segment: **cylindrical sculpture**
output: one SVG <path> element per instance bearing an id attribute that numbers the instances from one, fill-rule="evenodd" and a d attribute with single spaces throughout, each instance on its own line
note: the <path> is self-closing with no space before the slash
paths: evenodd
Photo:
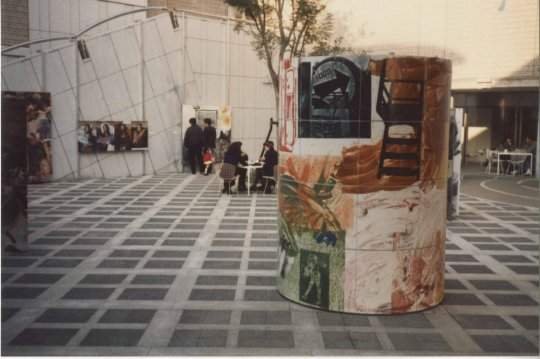
<path id="1" fill-rule="evenodd" d="M 451 61 L 438 58 L 409 57 L 371 58 L 363 56 L 297 58 L 283 62 L 280 81 L 279 172 L 278 186 L 280 258 L 278 274 L 278 289 L 283 296 L 295 302 L 323 309 L 340 312 L 386 314 L 412 312 L 435 306 L 442 301 L 444 292 L 444 246 L 446 226 L 446 216 L 449 110 Z"/>

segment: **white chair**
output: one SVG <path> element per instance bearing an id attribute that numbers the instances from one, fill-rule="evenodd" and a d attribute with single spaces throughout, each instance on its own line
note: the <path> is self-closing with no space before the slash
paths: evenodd
<path id="1" fill-rule="evenodd" d="M 487 173 L 491 173 L 492 171 L 492 166 L 496 167 L 494 168 L 496 169 L 499 159 L 497 155 L 497 152 L 489 149 L 485 149 L 487 150 L 485 151 L 487 163 L 486 170 Z"/>
<path id="2" fill-rule="evenodd" d="M 509 162 L 509 172 L 513 175 L 522 175 L 525 162 L 526 161 L 528 157 L 523 155 L 523 156 L 519 155 L 517 156 L 511 156 Z M 515 153 L 516 152 L 522 153 L 526 153 L 526 151 L 522 149 L 516 149 Z"/>

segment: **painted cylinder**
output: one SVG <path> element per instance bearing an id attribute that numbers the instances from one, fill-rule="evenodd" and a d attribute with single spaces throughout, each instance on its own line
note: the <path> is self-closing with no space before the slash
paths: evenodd
<path id="1" fill-rule="evenodd" d="M 285 297 L 295 302 L 327 310 L 354 313 L 390 314 L 418 311 L 440 304 L 444 294 L 444 245 L 446 234 L 446 214 L 449 110 L 451 62 L 440 58 L 408 57 L 372 58 L 365 56 L 299 57 L 282 63 L 280 83 L 280 97 L 278 211 L 279 249 L 278 290 Z"/>

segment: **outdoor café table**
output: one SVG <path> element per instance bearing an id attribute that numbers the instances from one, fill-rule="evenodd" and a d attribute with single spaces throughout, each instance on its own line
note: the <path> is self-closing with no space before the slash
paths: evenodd
<path id="1" fill-rule="evenodd" d="M 252 171 L 259 169 L 263 167 L 263 163 L 259 162 L 254 162 L 256 163 L 248 163 L 248 165 L 239 165 L 240 168 L 243 168 L 247 170 L 247 188 L 248 196 L 250 195 L 251 183 L 251 179 Z"/>
<path id="2" fill-rule="evenodd" d="M 513 156 L 517 157 L 522 156 L 528 157 L 529 155 L 531 158 L 531 163 L 533 154 L 532 153 L 522 152 L 518 152 L 500 151 L 496 151 L 497 155 L 497 177 L 500 173 L 500 157 L 501 155 L 506 156 L 513 157 Z"/>

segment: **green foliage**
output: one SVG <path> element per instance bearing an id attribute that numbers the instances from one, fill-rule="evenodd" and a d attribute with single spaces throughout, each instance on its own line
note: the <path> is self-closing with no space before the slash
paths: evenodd
<path id="1" fill-rule="evenodd" d="M 331 40 L 334 29 L 332 16 L 325 13 L 326 5 L 326 0 L 225 0 L 226 3 L 245 15 L 247 22 L 238 22 L 235 28 L 238 31 L 246 31 L 253 37 L 252 45 L 260 59 L 266 62 L 273 85 L 277 109 L 279 97 L 279 63 L 285 58 L 305 55 L 311 47 L 321 54 L 332 51 L 338 51 L 341 47 L 342 39 L 337 43 Z"/>

